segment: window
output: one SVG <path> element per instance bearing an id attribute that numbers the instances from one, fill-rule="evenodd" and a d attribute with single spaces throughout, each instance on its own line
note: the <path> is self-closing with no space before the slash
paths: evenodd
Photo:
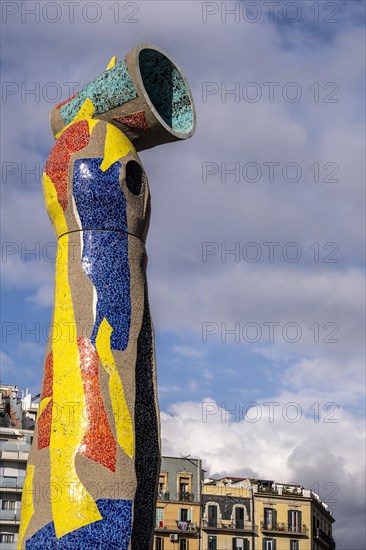
<path id="1" fill-rule="evenodd" d="M 14 500 L 4 500 L 3 503 L 3 510 L 15 510 L 16 508 L 16 501 Z"/>
<path id="2" fill-rule="evenodd" d="M 289 510 L 288 513 L 288 530 L 291 532 L 301 532 L 301 521 L 302 523 L 301 516 L 301 511 L 295 510 Z"/>
<path id="3" fill-rule="evenodd" d="M 186 539 L 180 539 L 179 544 L 179 550 L 188 550 L 188 540 Z"/>
<path id="4" fill-rule="evenodd" d="M 162 507 L 158 507 L 157 509 L 156 507 L 156 527 L 159 528 L 163 527 L 163 514 L 164 510 Z"/>
<path id="5" fill-rule="evenodd" d="M 233 541 L 232 550 L 249 550 L 250 546 L 249 545 L 249 540 L 246 538 L 233 538 Z"/>
<path id="6" fill-rule="evenodd" d="M 0 537 L 0 542 L 3 543 L 10 543 L 14 542 L 14 534 L 1 534 Z"/>
<path id="7" fill-rule="evenodd" d="M 244 508 L 242 507 L 236 507 L 235 510 L 235 528 L 240 529 L 244 529 Z"/>
<path id="8" fill-rule="evenodd" d="M 290 540 L 290 550 L 300 550 L 299 541 L 297 540 Z"/>
<path id="9" fill-rule="evenodd" d="M 217 527 L 217 506 L 215 505 L 208 505 L 208 526 L 213 527 Z"/>
<path id="10" fill-rule="evenodd" d="M 191 490 L 190 483 L 190 477 L 184 476 L 179 476 L 178 480 L 178 484 L 179 500 L 185 501 L 189 501 L 190 499 L 190 488 Z"/>
<path id="11" fill-rule="evenodd" d="M 161 537 L 156 537 L 155 542 L 155 550 L 164 550 L 164 539 Z"/>
<path id="12" fill-rule="evenodd" d="M 190 520 L 190 513 L 189 515 L 190 510 L 183 508 L 181 508 L 179 514 L 179 521 L 184 522 L 186 522 Z"/>
<path id="13" fill-rule="evenodd" d="M 188 492 L 189 490 L 189 478 L 183 478 L 181 477 L 179 481 L 179 488 L 180 492 Z"/>
<path id="14" fill-rule="evenodd" d="M 264 508 L 264 528 L 270 530 L 274 529 L 277 522 L 277 517 L 276 510 L 272 508 Z"/>
<path id="15" fill-rule="evenodd" d="M 158 492 L 158 498 L 161 500 L 169 500 L 168 483 L 168 474 L 166 473 L 160 473 L 159 477 Z"/>
<path id="16" fill-rule="evenodd" d="M 267 538 L 263 539 L 263 550 L 276 550 L 276 540 L 272 538 Z"/>
<path id="17" fill-rule="evenodd" d="M 217 550 L 217 537 L 215 536 L 208 536 L 208 550 Z"/>

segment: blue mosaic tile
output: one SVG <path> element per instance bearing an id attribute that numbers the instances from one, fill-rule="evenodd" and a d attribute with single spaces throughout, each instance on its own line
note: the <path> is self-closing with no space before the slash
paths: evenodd
<path id="1" fill-rule="evenodd" d="M 95 108 L 95 115 L 101 114 L 119 106 L 133 99 L 137 96 L 133 83 L 129 75 L 125 61 L 123 60 L 116 64 L 113 68 L 107 70 L 83 87 L 81 91 L 72 99 L 67 103 L 61 107 L 60 111 L 65 124 L 69 124 L 74 118 L 87 97 L 91 100 Z"/>
<path id="2" fill-rule="evenodd" d="M 127 347 L 129 335 L 131 317 L 130 270 L 128 259 L 128 246 L 126 200 L 120 185 L 119 178 L 121 163 L 116 161 L 109 169 L 104 172 L 100 170 L 101 158 L 75 160 L 74 164 L 73 187 L 73 192 L 83 231 L 83 241 L 82 264 L 84 270 L 92 282 L 97 292 L 96 319 L 90 339 L 95 347 L 97 334 L 101 323 L 105 317 L 113 329 L 111 337 L 111 349 L 123 350 Z"/>
<path id="3" fill-rule="evenodd" d="M 53 522 L 46 525 L 26 541 L 26 550 L 46 550 L 85 550 L 89 549 L 98 550 L 105 550 L 106 548 L 116 550 L 127 550 L 130 542 L 132 517 L 132 501 L 126 500 L 98 499 L 96 503 L 103 519 L 85 526 L 57 539 Z"/>

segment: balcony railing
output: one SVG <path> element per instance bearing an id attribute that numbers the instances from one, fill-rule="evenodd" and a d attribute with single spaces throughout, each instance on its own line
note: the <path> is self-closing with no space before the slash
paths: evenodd
<path id="1" fill-rule="evenodd" d="M 297 486 L 281 486 L 279 487 L 275 486 L 269 487 L 271 486 L 263 486 L 259 485 L 256 492 L 260 493 L 282 495 L 293 495 L 297 497 L 305 497 L 310 498 L 311 494 L 310 490 Z"/>
<path id="2" fill-rule="evenodd" d="M 196 531 L 197 529 L 196 523 L 194 522 L 182 521 L 178 521 L 177 524 L 178 529 L 184 531 Z"/>
<path id="3" fill-rule="evenodd" d="M 286 523 L 275 523 L 261 522 L 261 531 L 267 531 L 281 533 L 292 533 L 307 536 L 308 534 L 308 528 L 305 524 L 296 526 Z"/>
<path id="4" fill-rule="evenodd" d="M 215 521 L 212 521 L 205 519 L 202 522 L 203 528 L 210 529 L 218 529 L 247 531 L 254 532 L 258 532 L 258 527 L 253 523 L 249 521 L 235 521 L 225 520 L 219 519 Z"/>
<path id="5" fill-rule="evenodd" d="M 0 417 L 0 428 L 12 428 L 28 430 L 33 431 L 35 426 L 35 422 L 34 419 L 28 417 L 15 420 L 11 418 L 8 414 L 4 414 L 6 415 Z M 31 409 L 35 412 L 38 408 L 38 403 L 32 403 Z"/>
<path id="6" fill-rule="evenodd" d="M 315 539 L 319 540 L 319 539 L 327 544 L 331 549 L 335 548 L 335 542 L 334 538 L 330 535 L 329 535 L 322 530 L 318 528 L 314 530 L 314 535 L 313 535 Z"/>
<path id="7" fill-rule="evenodd" d="M 20 509 L 17 509 L 13 510 L 0 510 L 0 523 L 3 522 L 14 522 L 18 523 L 20 519 Z"/>
<path id="8" fill-rule="evenodd" d="M 194 498 L 195 496 L 192 492 L 182 491 L 175 493 L 174 492 L 172 496 L 168 491 L 164 492 L 159 492 L 157 498 L 162 501 L 169 501 L 173 500 L 181 502 L 194 502 Z"/>
<path id="9" fill-rule="evenodd" d="M 195 522 L 187 521 L 182 521 L 176 520 L 176 522 L 174 523 L 167 523 L 163 521 L 158 521 L 157 520 L 155 529 L 159 530 L 176 531 L 180 531 L 197 532 L 198 527 L 196 523 Z"/>
<path id="10" fill-rule="evenodd" d="M 11 450 L 0 450 L 0 458 L 1 460 L 14 461 L 18 462 L 21 461 L 25 462 L 28 460 L 29 452 L 22 450 L 23 451 Z"/>
<path id="11" fill-rule="evenodd" d="M 8 488 L 15 489 L 23 489 L 24 483 L 24 477 L 8 477 L 0 476 L 0 489 L 4 489 Z"/>
<path id="12" fill-rule="evenodd" d="M 31 445 L 30 442 L 22 442 L 16 441 L 12 442 L 3 440 L 0 440 L 0 452 L 10 452 L 14 453 L 18 452 L 23 453 L 29 453 L 31 449 Z"/>
<path id="13" fill-rule="evenodd" d="M 194 500 L 194 496 L 193 493 L 186 491 L 180 491 L 178 494 L 178 499 L 179 501 L 190 502 Z"/>
<path id="14" fill-rule="evenodd" d="M 5 416 L 1 416 L 0 419 L 0 427 L 7 428 L 14 428 L 16 427 L 16 423 L 11 418 L 8 414 L 5 414 Z"/>

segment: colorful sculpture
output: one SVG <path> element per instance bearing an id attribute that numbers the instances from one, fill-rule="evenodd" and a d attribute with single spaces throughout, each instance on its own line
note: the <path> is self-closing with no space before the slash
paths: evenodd
<path id="1" fill-rule="evenodd" d="M 147 257 L 145 247 L 150 215 L 150 198 L 147 178 L 137 152 L 161 144 L 190 137 L 195 130 L 195 115 L 192 97 L 187 84 L 178 67 L 161 49 L 150 45 L 138 45 L 119 63 L 113 58 L 105 71 L 74 96 L 51 110 L 51 126 L 57 141 L 47 160 L 43 177 L 45 203 L 58 239 L 52 336 L 46 352 L 43 385 L 37 425 L 25 480 L 18 548 L 33 550 L 40 548 L 146 550 L 152 548 L 155 519 L 155 503 L 160 461 L 160 442 L 153 331 L 150 318 L 146 279 Z"/>

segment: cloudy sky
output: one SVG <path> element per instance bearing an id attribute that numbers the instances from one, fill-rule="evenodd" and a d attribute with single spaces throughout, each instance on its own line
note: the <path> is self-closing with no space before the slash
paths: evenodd
<path id="1" fill-rule="evenodd" d="M 43 357 L 52 308 L 55 240 L 43 203 L 40 174 L 53 142 L 48 120 L 50 109 L 102 72 L 113 54 L 121 60 L 136 43 L 151 42 L 168 51 L 181 67 L 191 86 L 197 110 L 197 131 L 191 140 L 166 145 L 139 154 L 149 177 L 152 198 L 152 220 L 147 244 L 150 303 L 155 327 L 163 445 L 164 454 L 202 457 L 208 475 L 232 474 L 299 483 L 318 492 L 334 513 L 337 547 L 343 550 L 360 550 L 366 547 L 364 531 L 364 289 L 363 266 L 364 202 L 364 2 L 360 0 L 322 2 L 282 2 L 117 1 L 81 2 L 2 2 L 2 248 L 2 382 L 39 392 L 43 366 Z"/>

